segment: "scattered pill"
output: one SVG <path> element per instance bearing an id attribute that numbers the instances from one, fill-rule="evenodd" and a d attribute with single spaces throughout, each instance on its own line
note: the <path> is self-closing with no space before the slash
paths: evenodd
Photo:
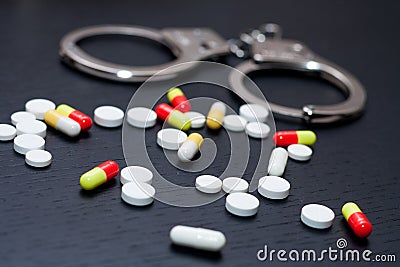
<path id="1" fill-rule="evenodd" d="M 261 195 L 267 198 L 272 199 L 284 199 L 288 197 L 290 188 L 290 183 L 286 180 L 280 177 L 274 176 L 267 176 L 260 178 L 259 182 L 258 191 Z"/>
<path id="2" fill-rule="evenodd" d="M 282 176 L 285 170 L 287 162 L 288 156 L 288 152 L 283 148 L 279 147 L 274 149 L 273 150 L 270 157 L 268 168 L 268 174 L 274 176 Z"/>
<path id="3" fill-rule="evenodd" d="M 123 201 L 131 205 L 138 206 L 145 206 L 151 204 L 153 201 L 155 193 L 155 191 L 154 187 L 146 183 L 129 182 L 129 183 L 124 184 L 122 187 L 121 197 Z"/>
<path id="4" fill-rule="evenodd" d="M 268 110 L 264 107 L 260 105 L 256 104 L 244 104 L 246 105 L 242 105 L 239 109 L 239 115 L 246 119 L 249 122 L 264 122 L 268 119 L 269 114 Z"/>
<path id="5" fill-rule="evenodd" d="M 334 212 L 329 208 L 325 206 L 318 204 L 308 204 L 303 207 L 301 211 L 301 221 L 306 225 L 312 228 L 321 229 L 325 229 L 331 227 L 333 223 L 335 216 Z"/>
<path id="6" fill-rule="evenodd" d="M 184 113 L 190 111 L 191 107 L 189 102 L 184 94 L 180 88 L 172 88 L 168 90 L 167 97 L 169 101 L 172 105 L 176 109 Z"/>
<path id="7" fill-rule="evenodd" d="M 80 125 L 81 129 L 81 131 L 88 131 L 92 126 L 92 119 L 87 115 L 66 104 L 62 104 L 58 106 L 56 110 L 63 115 L 66 116 L 75 121 Z"/>
<path id="8" fill-rule="evenodd" d="M 263 123 L 259 122 L 251 122 L 246 125 L 246 134 L 251 137 L 256 138 L 258 138 L 262 139 L 268 137 L 268 136 L 270 132 L 270 127 L 267 125 Z"/>
<path id="9" fill-rule="evenodd" d="M 224 117 L 226 112 L 226 107 L 224 103 L 220 102 L 217 102 L 213 103 L 208 113 L 206 122 L 208 127 L 211 129 L 216 130 L 220 128 L 222 126 Z"/>
<path id="10" fill-rule="evenodd" d="M 152 110 L 145 107 L 136 107 L 128 110 L 127 115 L 127 122 L 132 126 L 139 128 L 146 128 L 153 127 L 156 123 L 157 118 L 157 114 Z"/>
<path id="11" fill-rule="evenodd" d="M 180 161 L 185 162 L 190 162 L 193 158 L 199 151 L 201 145 L 203 141 L 203 137 L 200 134 L 196 133 L 191 133 L 180 147 L 177 154 Z"/>
<path id="12" fill-rule="evenodd" d="M 296 144 L 313 145 L 316 141 L 316 136 L 314 132 L 309 130 L 300 130 L 296 131 L 280 131 L 276 132 L 273 138 L 274 141 L 277 146 L 284 146 L 284 147 L 288 146 L 292 144 Z"/>
<path id="13" fill-rule="evenodd" d="M 47 111 L 52 110 L 53 110 L 57 107 L 56 106 L 52 101 L 45 99 L 33 99 L 26 102 L 25 107 L 26 111 L 31 113 L 35 115 L 36 117 L 36 119 L 42 120 L 44 119 L 44 115 Z"/>
<path id="14" fill-rule="evenodd" d="M 247 181 L 243 179 L 236 177 L 228 177 L 224 179 L 223 180 L 222 189 L 227 193 L 246 192 L 248 191 L 249 185 Z"/>
<path id="15" fill-rule="evenodd" d="M 19 111 L 14 113 L 11 115 L 11 121 L 14 126 L 19 122 L 27 120 L 36 120 L 36 116 L 33 114 L 29 112 L 23 111 Z"/>
<path id="16" fill-rule="evenodd" d="M 0 141 L 9 141 L 13 139 L 16 135 L 17 131 L 16 130 L 12 125 L 6 124 L 0 124 Z"/>
<path id="17" fill-rule="evenodd" d="M 259 204 L 259 200 L 254 196 L 250 194 L 241 192 L 236 192 L 238 193 L 233 193 L 228 195 L 226 198 L 226 204 L 225 206 L 227 210 L 228 211 L 233 214 L 238 216 L 245 217 L 252 216 L 256 214 L 258 210 Z"/>
<path id="18" fill-rule="evenodd" d="M 223 125 L 225 129 L 231 131 L 235 132 L 239 132 L 244 131 L 247 123 L 246 119 L 238 115 L 228 115 L 224 117 L 223 121 Z"/>
<path id="19" fill-rule="evenodd" d="M 183 113 L 190 119 L 191 124 L 191 128 L 196 129 L 204 127 L 204 126 L 206 122 L 206 117 L 202 114 L 198 112 L 192 111 L 191 111 Z"/>
<path id="20" fill-rule="evenodd" d="M 29 134 L 21 134 L 23 135 L 18 135 L 14 140 L 14 150 L 18 153 L 23 154 L 25 155 L 28 151 L 33 150 L 43 150 L 45 146 L 45 140 L 41 137 L 37 135 Z"/>
<path id="21" fill-rule="evenodd" d="M 43 150 L 29 150 L 25 155 L 25 162 L 29 165 L 33 167 L 41 168 L 46 167 L 50 165 L 52 161 L 52 156 L 50 152 Z"/>
<path id="22" fill-rule="evenodd" d="M 17 135 L 26 134 L 33 134 L 38 135 L 44 138 L 46 137 L 46 132 L 47 128 L 46 124 L 41 121 L 34 119 L 36 120 L 25 120 L 20 122 L 16 124 Z"/>
<path id="23" fill-rule="evenodd" d="M 94 119 L 95 123 L 103 127 L 110 128 L 118 127 L 122 125 L 124 116 L 124 112 L 119 108 L 112 106 L 99 106 L 101 107 L 97 107 L 94 111 Z"/>
<path id="24" fill-rule="evenodd" d="M 361 238 L 365 238 L 369 236 L 371 234 L 372 230 L 372 226 L 370 222 L 365 215 L 360 209 L 357 204 L 356 204 L 352 202 L 347 202 L 342 208 L 342 213 L 344 217 L 355 234 L 357 236 Z"/>
<path id="25" fill-rule="evenodd" d="M 148 169 L 144 167 L 138 166 L 129 166 L 124 168 L 123 168 L 120 173 L 120 182 L 123 184 L 136 181 L 137 182 L 141 182 L 151 184 L 152 182 L 153 177 L 153 173 Z"/>
<path id="26" fill-rule="evenodd" d="M 45 122 L 50 126 L 71 137 L 74 137 L 79 135 L 81 130 L 79 123 L 63 115 L 57 111 L 55 110 L 50 110 L 45 113 L 44 118 Z"/>
<path id="27" fill-rule="evenodd" d="M 163 148 L 165 149 L 172 150 L 178 150 L 179 148 L 187 138 L 187 134 L 179 130 L 170 128 L 166 128 L 168 129 L 163 129 L 158 132 L 157 135 L 157 144 Z"/>
<path id="28" fill-rule="evenodd" d="M 190 129 L 191 125 L 190 119 L 183 113 L 182 112 L 178 110 L 174 110 L 173 107 L 169 106 L 168 104 L 162 103 L 157 106 L 155 110 L 156 113 L 158 118 L 164 121 L 167 121 L 168 124 L 180 130 L 186 131 Z"/>
<path id="29" fill-rule="evenodd" d="M 118 165 L 115 161 L 108 160 L 89 171 L 83 174 L 80 178 L 80 184 L 84 190 L 91 190 L 107 182 L 112 179 L 116 176 L 118 175 L 119 169 Z"/>
<path id="30" fill-rule="evenodd" d="M 295 160 L 300 161 L 306 161 L 310 159 L 312 155 L 312 149 L 305 145 L 299 144 L 292 144 L 294 145 L 289 145 L 287 149 L 288 149 L 288 153 L 289 157 Z"/>
<path id="31" fill-rule="evenodd" d="M 196 189 L 204 193 L 207 193 L 212 194 L 220 192 L 222 187 L 222 182 L 219 178 L 212 175 L 202 175 L 197 177 L 195 183 Z"/>
<path id="32" fill-rule="evenodd" d="M 179 225 L 173 227 L 170 232 L 170 238 L 173 243 L 177 245 L 215 252 L 219 251 L 223 248 L 226 243 L 226 239 L 223 233 L 218 231 L 203 228 L 199 228 Z"/>

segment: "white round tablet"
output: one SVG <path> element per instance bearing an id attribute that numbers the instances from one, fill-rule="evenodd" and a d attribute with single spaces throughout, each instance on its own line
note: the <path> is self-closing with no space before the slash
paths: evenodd
<path id="1" fill-rule="evenodd" d="M 33 167 L 39 167 L 37 168 L 45 167 L 50 165 L 52 160 L 52 156 L 50 152 L 43 150 L 29 150 L 25 155 L 25 162 L 29 165 Z"/>
<path id="2" fill-rule="evenodd" d="M 179 148 L 187 138 L 187 134 L 180 130 L 171 128 L 166 128 L 168 129 L 163 129 L 158 132 L 157 135 L 157 144 L 165 149 L 172 150 L 178 150 Z"/>
<path id="3" fill-rule="evenodd" d="M 270 127 L 267 125 L 263 123 L 257 122 L 251 122 L 246 125 L 246 132 L 248 136 L 255 138 L 267 138 L 270 132 Z"/>
<path id="4" fill-rule="evenodd" d="M 36 120 L 36 116 L 33 114 L 29 112 L 23 111 L 19 111 L 14 113 L 11 115 L 11 121 L 14 126 L 19 122 L 27 120 Z"/>
<path id="5" fill-rule="evenodd" d="M 120 173 L 120 182 L 123 184 L 130 182 L 134 182 L 134 181 L 146 183 L 151 184 L 152 182 L 153 177 L 153 173 L 148 169 L 144 167 L 138 166 L 130 166 L 123 168 Z"/>
<path id="6" fill-rule="evenodd" d="M 31 150 L 43 150 L 45 145 L 45 140 L 41 137 L 37 135 L 29 134 L 21 134 L 23 135 L 18 135 L 14 140 L 14 149 L 17 153 L 24 154 Z"/>
<path id="7" fill-rule="evenodd" d="M 305 145 L 301 144 L 291 144 L 293 145 L 289 145 L 287 149 L 288 151 L 288 156 L 293 159 L 295 160 L 302 161 L 306 161 L 310 159 L 312 155 L 312 149 Z"/>
<path id="8" fill-rule="evenodd" d="M 197 177 L 195 183 L 196 189 L 204 193 L 209 193 L 211 194 L 221 192 L 222 182 L 218 177 L 211 175 L 202 175 Z"/>
<path id="9" fill-rule="evenodd" d="M 46 137 L 46 135 L 47 125 L 41 121 L 35 120 L 23 120 L 25 121 L 18 122 L 16 126 L 17 134 L 17 135 L 26 134 L 33 134 L 38 135 L 44 138 Z"/>
<path id="10" fill-rule="evenodd" d="M 238 115 L 229 115 L 225 116 L 223 121 L 223 125 L 226 130 L 237 132 L 244 131 L 247 123 L 246 119 Z"/>
<path id="11" fill-rule="evenodd" d="M 254 196 L 250 194 L 246 193 L 238 192 L 239 193 L 235 193 L 229 194 L 226 198 L 226 202 L 225 206 L 227 210 L 228 211 L 233 214 L 238 216 L 245 217 L 252 216 L 256 214 L 258 210 L 259 204 L 259 200 Z"/>
<path id="12" fill-rule="evenodd" d="M 124 116 L 124 112 L 119 108 L 112 106 L 99 106 L 101 107 L 97 107 L 94 111 L 94 119 L 95 123 L 103 127 L 111 128 L 116 127 L 118 127 L 122 125 Z"/>
<path id="13" fill-rule="evenodd" d="M 204 127 L 204 126 L 206 122 L 206 117 L 202 114 L 198 112 L 192 111 L 191 111 L 183 113 L 190 119 L 191 124 L 191 128 L 195 129 Z"/>
<path id="14" fill-rule="evenodd" d="M 143 206 L 151 204 L 153 200 L 155 193 L 155 188 L 150 185 L 146 183 L 129 182 L 123 185 L 122 188 L 121 196 L 122 200 L 131 205 L 138 206 Z"/>
<path id="15" fill-rule="evenodd" d="M 228 177 L 224 179 L 222 183 L 222 189 L 227 193 L 246 192 L 248 191 L 249 185 L 247 181 L 243 179 L 236 177 Z"/>
<path id="16" fill-rule="evenodd" d="M 31 113 L 35 115 L 36 119 L 42 120 L 44 119 L 44 115 L 47 111 L 52 110 L 53 110 L 57 107 L 56 106 L 52 101 L 45 99 L 33 99 L 26 102 L 25 107 L 26 111 Z"/>
<path id="17" fill-rule="evenodd" d="M 284 199 L 288 197 L 290 188 L 290 183 L 286 180 L 280 177 L 274 176 L 267 176 L 260 178 L 259 182 L 258 191 L 261 195 L 267 198 L 272 199 Z"/>
<path id="18" fill-rule="evenodd" d="M 15 137 L 17 132 L 15 128 L 11 125 L 7 124 L 0 124 L 0 141 L 7 141 L 11 140 Z"/>
<path id="19" fill-rule="evenodd" d="M 257 104 L 245 104 L 240 107 L 239 111 L 239 115 L 246 119 L 249 122 L 253 122 L 257 121 L 260 122 L 264 122 L 267 120 L 269 113 L 267 109 L 267 108 Z"/>
<path id="20" fill-rule="evenodd" d="M 145 107 L 136 107 L 128 110 L 127 115 L 127 120 L 130 125 L 139 128 L 147 128 L 152 127 L 156 124 L 157 118 L 157 114 L 152 110 Z"/>
<path id="21" fill-rule="evenodd" d="M 331 227 L 333 223 L 335 216 L 334 212 L 329 208 L 325 206 L 318 204 L 308 204 L 303 207 L 301 211 L 301 221 L 308 226 L 313 228 L 320 229 L 325 229 Z"/>

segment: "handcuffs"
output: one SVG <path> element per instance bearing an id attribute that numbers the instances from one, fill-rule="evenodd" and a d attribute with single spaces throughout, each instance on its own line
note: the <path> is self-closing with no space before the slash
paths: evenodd
<path id="1" fill-rule="evenodd" d="M 158 30 L 136 26 L 116 25 L 105 25 L 85 27 L 71 32 L 64 36 L 60 43 L 60 56 L 64 62 L 75 68 L 92 75 L 112 80 L 124 82 L 140 82 L 144 81 L 160 71 L 166 69 L 158 79 L 169 79 L 187 70 L 195 64 L 178 64 L 193 61 L 200 61 L 233 53 L 240 58 L 248 58 L 234 68 L 241 72 L 233 71 L 229 78 L 231 88 L 247 102 L 264 105 L 268 104 L 250 92 L 245 86 L 241 73 L 248 74 L 255 71 L 266 69 L 276 69 L 293 70 L 306 73 L 314 74 L 334 84 L 347 95 L 347 99 L 340 103 L 331 105 L 316 105 L 308 104 L 299 109 L 284 106 L 269 102 L 270 109 L 276 114 L 293 118 L 301 119 L 309 123 L 331 123 L 356 118 L 361 114 L 366 104 L 366 93 L 360 82 L 351 74 L 342 68 L 327 60 L 317 55 L 300 42 L 281 38 L 281 31 L 279 26 L 275 24 L 265 24 L 256 29 L 241 34 L 240 39 L 227 41 L 210 28 L 169 28 Z M 99 35 L 124 35 L 142 37 L 161 43 L 171 50 L 176 59 L 168 63 L 154 66 L 129 66 L 112 63 L 93 57 L 81 49 L 77 44 L 80 40 Z M 166 68 L 178 65 L 170 70 Z"/>

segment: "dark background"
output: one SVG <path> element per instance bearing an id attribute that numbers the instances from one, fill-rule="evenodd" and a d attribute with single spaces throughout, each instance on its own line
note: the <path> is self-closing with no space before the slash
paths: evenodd
<path id="1" fill-rule="evenodd" d="M 239 32 L 266 22 L 277 22 L 284 28 L 284 36 L 302 41 L 317 53 L 349 70 L 362 82 L 368 94 L 366 113 L 360 119 L 344 125 L 314 128 L 318 136 L 312 160 L 305 164 L 289 161 L 285 175 L 292 185 L 291 196 L 283 202 L 268 201 L 255 193 L 262 203 L 256 217 L 244 219 L 232 216 L 225 211 L 223 198 L 209 205 L 195 208 L 171 207 L 157 201 L 148 208 L 134 208 L 120 201 L 120 182 L 113 182 L 89 194 L 82 191 L 79 185 L 79 175 L 105 160 L 113 159 L 125 167 L 121 142 L 121 129 L 109 130 L 95 125 L 89 134 L 76 140 L 70 140 L 50 129 L 46 138 L 46 147 L 55 157 L 50 168 L 36 170 L 25 165 L 24 158 L 14 152 L 12 142 L 0 143 L 0 266 L 192 266 L 219 265 L 223 266 L 272 265 L 278 262 L 257 262 L 256 253 L 266 245 L 271 249 L 326 249 L 330 246 L 336 249 L 336 240 L 342 237 L 348 241 L 348 248 L 372 250 L 376 254 L 399 254 L 399 221 L 398 142 L 399 120 L 398 50 L 400 43 L 398 32 L 400 4 L 394 1 L 278 1 L 109 1 L 1 1 L 0 5 L 0 123 L 10 123 L 10 114 L 23 109 L 27 99 L 45 97 L 59 104 L 65 102 L 91 115 L 97 106 L 105 104 L 115 105 L 125 109 L 132 94 L 139 84 L 122 84 L 94 78 L 72 70 L 60 63 L 58 56 L 58 42 L 65 33 L 81 26 L 109 23 L 121 23 L 160 28 L 170 26 L 204 26 L 213 28 L 226 38 L 236 37 Z M 344 97 L 325 82 L 273 72 L 270 76 L 257 75 L 255 79 L 270 100 L 294 106 L 304 103 L 336 103 Z M 153 43 L 149 48 L 146 42 L 134 43 L 128 38 L 97 38 L 81 44 L 94 55 L 121 63 L 149 65 L 168 61 L 172 56 Z M 177 224 L 205 227 L 224 231 L 228 242 L 221 254 L 210 254 L 172 246 L 168 237 L 169 229 Z M 356 239 L 342 218 L 340 208 L 347 201 L 356 201 L 373 223 L 374 231 L 367 241 Z M 332 207 L 337 216 L 332 228 L 322 231 L 307 228 L 299 220 L 301 206 L 314 202 Z M 150 141 L 149 150 L 158 167 L 169 166 L 158 147 Z M 211 87 L 203 86 L 202 93 L 214 97 L 224 97 L 236 109 L 240 104 L 227 97 L 230 93 L 216 93 Z M 277 121 L 277 130 L 307 128 L 300 124 Z M 177 172 L 170 175 L 181 179 L 191 185 L 197 175 Z M 219 139 L 219 153 L 230 157 L 222 135 Z M 209 173 L 220 173 L 224 160 L 208 168 Z M 194 97 L 196 93 L 187 88 L 187 97 Z M 256 150 L 258 141 L 252 139 L 252 147 Z M 252 177 L 249 169 L 244 178 Z M 325 262 L 336 266 L 341 262 Z"/>

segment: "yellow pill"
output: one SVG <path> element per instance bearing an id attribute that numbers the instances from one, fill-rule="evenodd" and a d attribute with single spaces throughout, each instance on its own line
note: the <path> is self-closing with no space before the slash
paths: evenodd
<path id="1" fill-rule="evenodd" d="M 211 107 L 207 116 L 207 120 L 206 123 L 209 128 L 215 130 L 221 128 L 226 111 L 226 107 L 224 103 L 220 102 L 215 102 Z"/>

